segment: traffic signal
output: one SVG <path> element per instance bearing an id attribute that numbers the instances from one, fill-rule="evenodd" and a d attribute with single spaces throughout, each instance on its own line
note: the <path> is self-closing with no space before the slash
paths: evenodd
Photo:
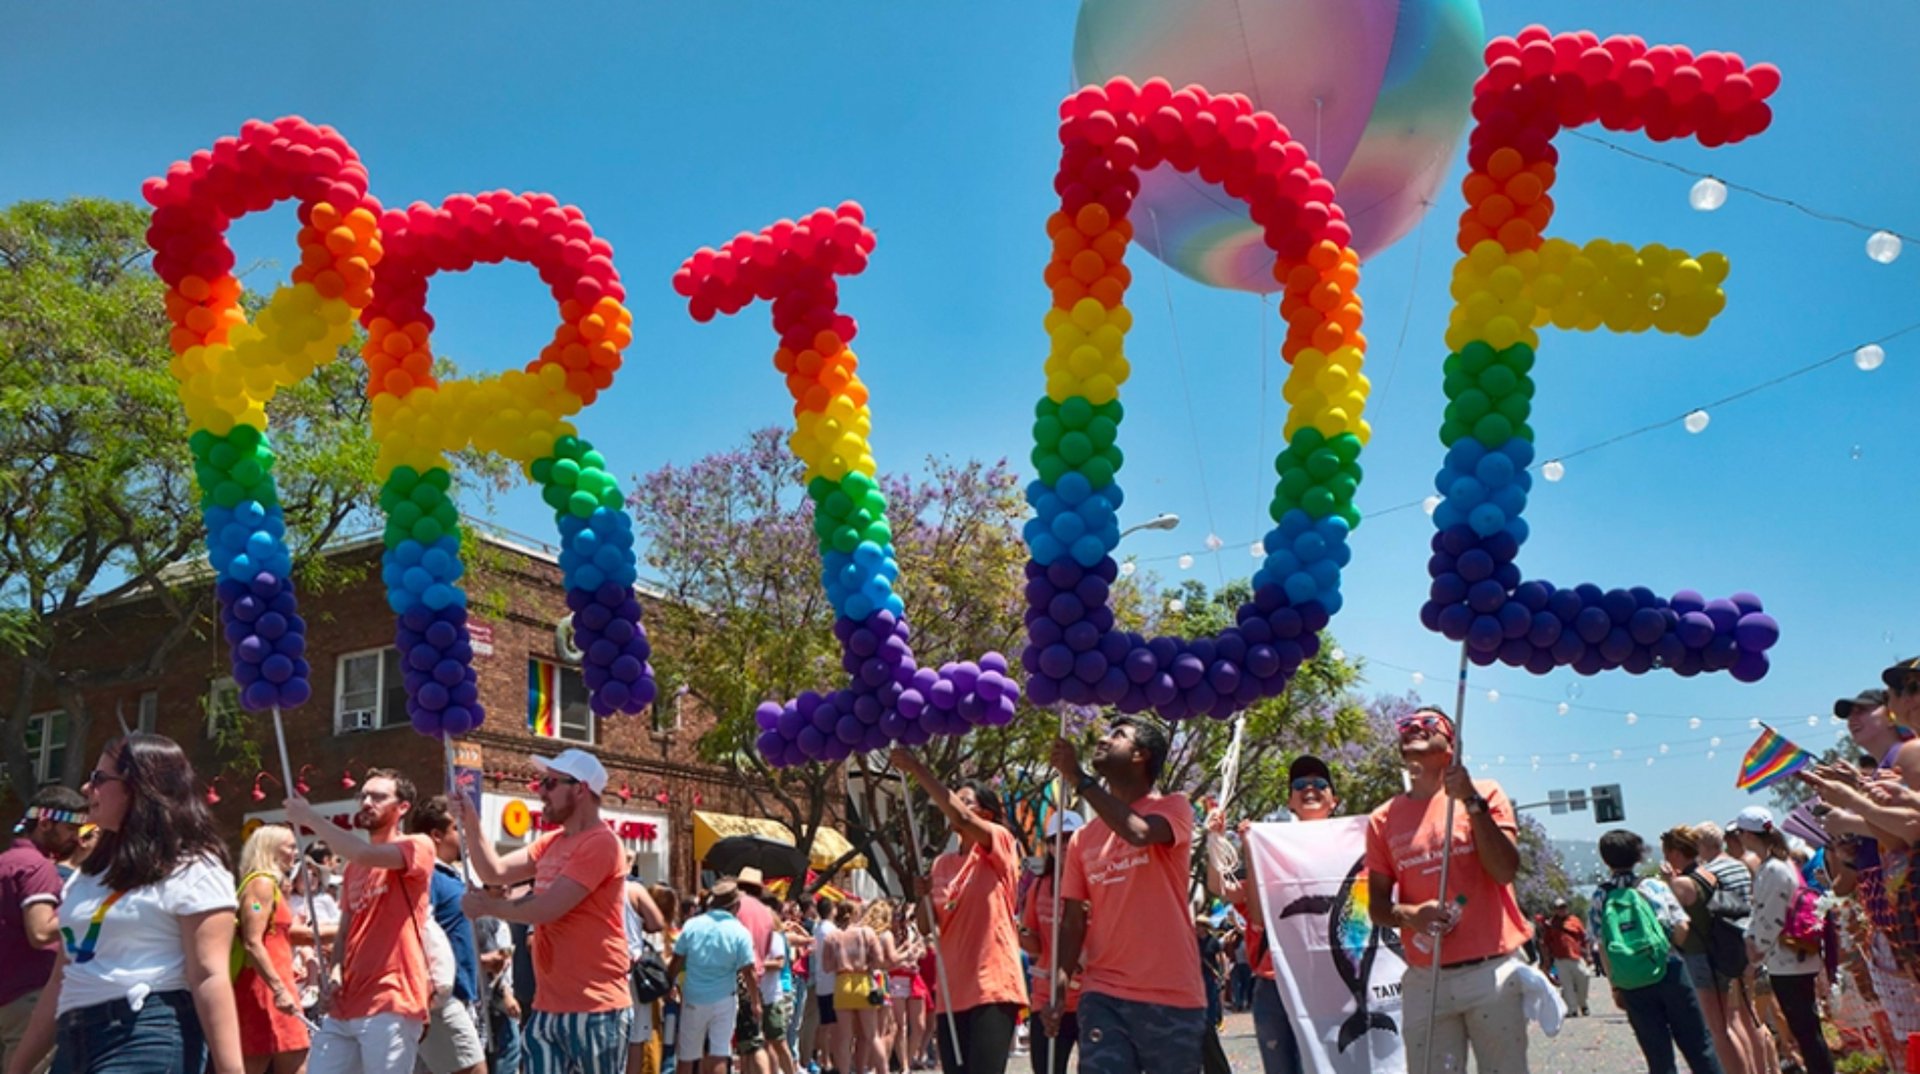
<path id="1" fill-rule="evenodd" d="M 1620 784 L 1591 787 L 1590 799 L 1596 822 L 1603 824 L 1615 824 L 1624 822 L 1624 805 Z"/>

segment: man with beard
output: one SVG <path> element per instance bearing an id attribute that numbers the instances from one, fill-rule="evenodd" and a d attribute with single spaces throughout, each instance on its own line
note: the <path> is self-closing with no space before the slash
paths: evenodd
<path id="1" fill-rule="evenodd" d="M 285 811 L 293 824 L 330 835 L 335 852 L 345 861 L 339 941 L 331 964 L 339 969 L 338 985 L 321 1003 L 328 1013 L 312 1043 L 308 1074 L 411 1074 L 432 1003 L 432 987 L 423 934 L 436 852 L 426 835 L 402 835 L 400 829 L 418 797 L 413 783 L 391 769 L 372 769 L 364 776 L 353 832 L 338 831 L 302 797 L 288 798 Z"/>
<path id="2" fill-rule="evenodd" d="M 1060 952 L 1054 995 L 1066 995 L 1075 966 L 1080 967 L 1079 1070 L 1087 1074 L 1200 1074 L 1207 1026 L 1206 1002 L 1197 944 L 1175 941 L 1192 927 L 1187 895 L 1194 813 L 1185 794 L 1163 795 L 1154 788 L 1170 749 L 1166 733 L 1155 721 L 1136 716 L 1116 719 L 1097 746 L 1092 762 L 1099 779 L 1082 771 L 1074 744 L 1058 738 L 1050 761 L 1097 815 L 1077 834 L 1067 854 L 1061 886 L 1063 901 Z M 1049 1007 L 1045 1020 L 1054 1032 L 1063 1010 Z"/>
<path id="3" fill-rule="evenodd" d="M 57 911 L 63 886 L 54 862 L 68 856 L 79 843 L 79 828 L 86 818 L 87 800 L 78 793 L 63 786 L 50 786 L 37 791 L 9 849 L 0 854 L 0 1070 L 18 1045 L 40 993 L 55 965 L 54 949 L 59 939 Z"/>
<path id="4" fill-rule="evenodd" d="M 1475 781 L 1455 759 L 1455 730 L 1451 719 L 1437 709 L 1422 708 L 1399 720 L 1398 732 L 1410 789 L 1375 808 L 1369 819 L 1366 854 L 1370 915 L 1376 925 L 1398 928 L 1409 967 L 1403 982 L 1403 1036 L 1408 1071 L 1426 1069 L 1428 1046 L 1438 1052 L 1436 1069 L 1465 1069 L 1469 1044 L 1482 1074 L 1524 1074 L 1528 1070 L 1524 962 L 1518 953 L 1532 934 L 1512 887 L 1519 865 L 1516 816 L 1501 788 L 1493 781 Z M 1440 901 L 1439 880 L 1443 856 L 1452 851 L 1446 903 Z M 1444 936 L 1441 966 L 1433 962 L 1438 937 Z M 1448 831 L 1449 798 L 1453 824 Z"/>
<path id="5" fill-rule="evenodd" d="M 544 820 L 560 827 L 502 858 L 486 839 L 472 841 L 472 868 L 484 884 L 512 886 L 532 880 L 532 893 L 511 899 L 476 890 L 468 892 L 463 907 L 470 917 L 488 916 L 531 925 L 535 991 L 532 1010 L 524 1028 L 527 1063 L 533 1074 L 623 1074 L 627 1059 L 632 1012 L 625 916 L 627 859 L 619 840 L 599 815 L 608 775 L 598 759 L 583 750 L 567 749 L 554 758 L 531 757 L 532 763 L 545 774 L 539 783 Z M 481 831 L 472 803 L 463 797 L 459 803 L 467 830 Z"/>

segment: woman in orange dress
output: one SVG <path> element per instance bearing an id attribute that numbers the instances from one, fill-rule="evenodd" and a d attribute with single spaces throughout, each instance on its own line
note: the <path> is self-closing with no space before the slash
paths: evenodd
<path id="1" fill-rule="evenodd" d="M 234 986 L 245 1074 L 304 1074 L 309 1046 L 309 1031 L 302 1015 L 293 967 L 293 943 L 311 941 L 306 926 L 296 924 L 282 888 L 297 856 L 297 844 L 291 829 L 278 825 L 262 825 L 247 841 L 240 856 L 239 921 L 236 939 L 243 956 Z"/>

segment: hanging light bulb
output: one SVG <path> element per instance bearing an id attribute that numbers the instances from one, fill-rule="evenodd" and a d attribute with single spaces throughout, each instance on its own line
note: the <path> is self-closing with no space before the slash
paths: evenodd
<path id="1" fill-rule="evenodd" d="M 1697 434 L 1705 430 L 1710 422 L 1710 417 L 1704 409 L 1695 409 L 1686 415 L 1683 421 L 1685 429 L 1692 434 Z"/>
<path id="2" fill-rule="evenodd" d="M 1689 203 L 1695 211 L 1708 212 L 1715 211 L 1723 206 L 1727 199 L 1727 188 L 1723 182 L 1708 175 L 1696 181 L 1689 193 Z"/>
<path id="3" fill-rule="evenodd" d="M 1184 612 L 1185 608 L 1185 603 L 1183 599 L 1175 597 L 1167 602 L 1167 609 L 1170 613 L 1177 614 Z"/>
<path id="4" fill-rule="evenodd" d="M 1597 762 L 1588 762 L 1587 767 L 1589 771 L 1593 771 L 1597 769 Z"/>
<path id="5" fill-rule="evenodd" d="M 1653 766 L 1655 762 L 1655 758 L 1652 755 L 1646 758 L 1645 764 L 1648 766 Z"/>
<path id="6" fill-rule="evenodd" d="M 1425 514 L 1429 516 L 1433 515 L 1442 501 L 1438 495 L 1430 495 L 1422 500 L 1422 508 Z"/>
<path id="7" fill-rule="evenodd" d="M 1496 689 L 1491 689 L 1487 691 L 1487 697 L 1489 702 L 1497 703 L 1500 699 L 1500 692 Z"/>
<path id="8" fill-rule="evenodd" d="M 1717 748 L 1722 744 L 1722 740 L 1720 736 L 1714 736 L 1709 739 L 1709 746 Z"/>
<path id="9" fill-rule="evenodd" d="M 1625 722 L 1630 726 L 1636 725 L 1639 719 L 1638 713 L 1629 711 L 1625 717 Z"/>
<path id="10" fill-rule="evenodd" d="M 1759 730 L 1762 722 L 1757 718 L 1751 718 L 1749 722 L 1749 730 Z"/>
<path id="11" fill-rule="evenodd" d="M 1571 752 L 1569 755 L 1569 762 L 1576 763 L 1580 760 L 1580 754 L 1577 752 Z"/>
<path id="12" fill-rule="evenodd" d="M 1182 554 L 1178 559 L 1178 565 L 1181 570 L 1188 570 L 1194 565 L 1194 557 L 1190 554 Z"/>
<path id="13" fill-rule="evenodd" d="M 1424 683 L 1425 679 L 1424 673 L 1417 671 L 1411 673 L 1411 680 L 1416 687 Z"/>
<path id="14" fill-rule="evenodd" d="M 1702 725 L 1702 720 L 1697 716 L 1689 719 L 1688 726 L 1690 730 L 1698 730 Z"/>
<path id="15" fill-rule="evenodd" d="M 1119 565 L 1118 572 L 1122 577 L 1131 577 L 1135 572 L 1138 566 L 1130 560 Z"/>
<path id="16" fill-rule="evenodd" d="M 1807 723 L 1809 727 L 1817 727 L 1819 723 L 1819 719 L 1818 715 L 1810 715 L 1807 719 Z"/>
<path id="17" fill-rule="evenodd" d="M 1559 482 L 1565 476 L 1565 466 L 1561 460 L 1555 459 L 1542 464 L 1542 475 L 1548 482 Z"/>
<path id="18" fill-rule="evenodd" d="M 1715 755 L 1716 755 L 1714 750 L 1709 750 L 1705 755 L 1705 759 L 1710 760 L 1714 759 Z"/>
<path id="19" fill-rule="evenodd" d="M 1866 241 L 1866 252 L 1870 259 L 1881 264 L 1890 264 L 1900 257 L 1902 250 L 1902 239 L 1892 232 L 1881 230 L 1873 233 Z"/>
<path id="20" fill-rule="evenodd" d="M 1660 743 L 1658 749 L 1660 754 L 1665 754 L 1669 752 L 1669 745 L 1666 743 Z"/>
<path id="21" fill-rule="evenodd" d="M 1557 714 L 1564 716 L 1568 714 L 1570 710 L 1570 706 L 1565 702 L 1561 702 L 1556 706 Z"/>
<path id="22" fill-rule="evenodd" d="M 1344 661 L 1346 655 L 1343 649 L 1336 647 L 1329 654 L 1332 660 L 1336 662 Z"/>
<path id="23" fill-rule="evenodd" d="M 1623 755 L 1623 750 L 1619 748 L 1614 748 L 1612 751 L 1612 757 L 1616 760 L 1620 759 Z"/>
<path id="24" fill-rule="evenodd" d="M 1223 547 L 1225 542 L 1217 533 L 1209 533 L 1205 540 L 1206 547 L 1211 551 L 1217 551 Z"/>
<path id="25" fill-rule="evenodd" d="M 1265 556 L 1266 552 L 1263 540 L 1255 540 L 1250 546 L 1250 556 L 1255 559 L 1260 559 Z"/>
<path id="26" fill-rule="evenodd" d="M 1883 363 L 1885 359 L 1885 351 L 1878 343 L 1869 343 L 1857 348 L 1854 353 L 1854 363 L 1857 369 L 1864 371 L 1872 371 L 1878 369 Z"/>
<path id="27" fill-rule="evenodd" d="M 1506 759 L 1505 755 L 1499 755 L 1496 759 L 1496 765 L 1506 765 Z"/>

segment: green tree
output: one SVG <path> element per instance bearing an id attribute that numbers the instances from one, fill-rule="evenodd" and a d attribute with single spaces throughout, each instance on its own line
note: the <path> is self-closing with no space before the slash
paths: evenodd
<path id="1" fill-rule="evenodd" d="M 149 269 L 145 209 L 129 202 L 81 198 L 64 202 L 26 201 L 0 211 L 0 537 L 0 653 L 13 667 L 15 692 L 5 718 L 5 771 L 16 788 L 34 783 L 24 736 L 37 689 L 50 686 L 69 721 L 68 742 L 85 743 L 93 718 L 85 695 L 155 676 L 192 639 L 219 641 L 208 572 L 197 567 L 205 535 L 188 447 L 187 421 L 175 394 L 162 285 Z M 355 343 L 313 377 L 279 394 L 273 408 L 277 480 L 303 589 L 342 582 L 314 552 L 336 536 L 373 521 L 377 498 L 365 379 Z M 158 643 L 141 652 L 116 658 L 105 655 L 94 611 L 105 601 L 148 593 L 164 622 Z M 93 758 L 76 748 L 67 750 L 62 780 L 76 784 Z M 500 466 L 467 458 L 462 471 L 500 480 Z"/>
<path id="2" fill-rule="evenodd" d="M 1768 789 L 1771 808 L 1777 820 L 1783 818 L 1795 808 L 1814 797 L 1809 785 L 1795 778 L 1788 778 L 1772 784 Z M 1853 764 L 1865 752 L 1844 730 L 1835 744 L 1817 755 L 1818 763 L 1830 765 L 1839 764 Z"/>

